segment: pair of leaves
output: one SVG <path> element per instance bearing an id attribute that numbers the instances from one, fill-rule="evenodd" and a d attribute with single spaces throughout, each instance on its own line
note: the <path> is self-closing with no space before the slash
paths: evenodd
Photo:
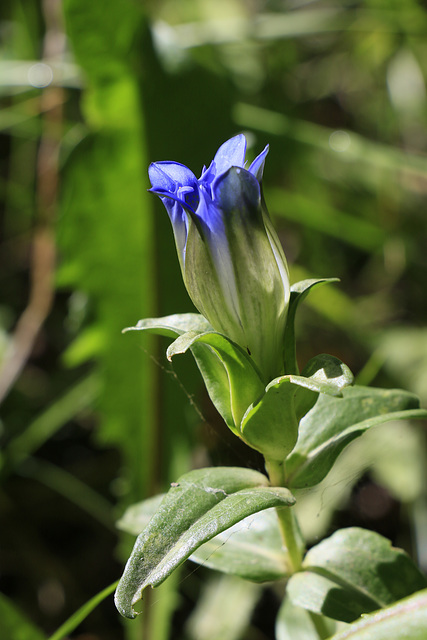
<path id="1" fill-rule="evenodd" d="M 176 338 L 166 351 L 169 360 L 176 355 L 191 351 L 200 370 L 212 401 L 230 429 L 250 446 L 259 451 L 268 459 L 283 461 L 297 441 L 299 420 L 314 404 L 319 394 L 341 395 L 342 388 L 352 382 L 352 375 L 348 368 L 333 356 L 323 355 L 312 358 L 300 376 L 296 365 L 294 321 L 297 307 L 312 288 L 327 281 L 306 280 L 292 287 L 284 346 L 285 358 L 290 362 L 288 375 L 281 376 L 266 384 L 253 360 L 245 351 L 226 336 L 216 332 L 203 317 L 197 314 L 186 314 L 167 316 L 162 318 L 141 320 L 136 326 L 125 330 L 143 330 Z"/>
<path id="2" fill-rule="evenodd" d="M 142 596 L 143 589 L 148 586 L 158 586 L 201 545 L 251 515 L 273 507 L 289 507 L 296 501 L 287 489 L 268 486 L 268 480 L 264 475 L 248 469 L 232 468 L 212 468 L 193 471 L 180 478 L 169 491 L 162 501 L 159 508 L 137 540 L 117 589 L 115 599 L 118 610 L 126 617 L 135 618 L 133 606 Z"/>

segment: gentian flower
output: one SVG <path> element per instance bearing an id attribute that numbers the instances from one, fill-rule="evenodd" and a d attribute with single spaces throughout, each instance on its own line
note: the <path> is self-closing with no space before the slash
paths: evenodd
<path id="1" fill-rule="evenodd" d="M 277 235 L 272 225 L 262 197 L 261 182 L 268 147 L 245 169 L 246 140 L 243 134 L 226 141 L 218 150 L 210 166 L 204 167 L 199 179 L 185 166 L 176 162 L 163 161 L 150 164 L 149 175 L 152 186 L 150 191 L 160 196 L 171 220 L 180 264 L 185 285 L 195 306 L 214 328 L 246 350 L 258 368 L 265 382 L 283 373 L 283 342 L 290 291 L 287 263 Z"/>

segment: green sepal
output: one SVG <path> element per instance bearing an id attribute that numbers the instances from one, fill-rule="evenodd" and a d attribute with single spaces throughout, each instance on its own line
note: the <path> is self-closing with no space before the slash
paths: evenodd
<path id="1" fill-rule="evenodd" d="M 241 438 L 240 423 L 247 407 L 264 394 L 264 385 L 253 361 L 242 348 L 220 333 L 210 332 L 199 334 L 192 332 L 188 332 L 176 339 L 169 347 L 167 351 L 167 356 L 170 361 L 174 355 L 185 353 L 188 349 L 192 350 L 205 382 L 209 394 L 214 404 L 231 430 Z M 195 352 L 194 347 L 199 347 Z"/>
<path id="2" fill-rule="evenodd" d="M 327 475 L 341 451 L 353 440 L 372 427 L 393 420 L 427 418 L 427 411 L 419 408 L 419 399 L 413 394 L 402 390 L 394 389 L 390 390 L 358 386 L 342 388 L 342 398 L 335 398 L 325 394 L 320 395 L 315 405 L 300 422 L 297 444 L 286 460 L 287 485 L 291 488 L 306 488 L 316 485 Z"/>
<path id="3" fill-rule="evenodd" d="M 284 355 L 285 373 L 299 375 L 299 370 L 296 355 L 295 326 L 295 317 L 298 306 L 306 297 L 310 290 L 321 285 L 330 283 L 339 282 L 339 278 L 325 278 L 321 279 L 309 279 L 298 282 L 291 286 L 291 291 L 285 332 L 284 345 Z"/>
<path id="4" fill-rule="evenodd" d="M 392 547 L 390 541 L 374 532 L 355 527 L 340 530 L 308 551 L 303 562 L 303 571 L 290 577 L 287 592 L 294 605 L 302 607 L 312 612 L 345 622 L 352 622 L 362 615 L 387 606 L 419 590 L 427 587 L 427 580 L 415 564 L 403 550 Z"/>
<path id="5" fill-rule="evenodd" d="M 116 606 L 123 616 L 133 618 L 136 614 L 132 606 L 141 599 L 143 590 L 148 586 L 157 587 L 201 545 L 250 515 L 269 508 L 290 506 L 294 504 L 295 500 L 288 490 L 280 487 L 269 487 L 267 479 L 264 475 L 249 469 L 230 467 L 198 469 L 182 476 L 172 487 L 164 498 L 158 510 L 142 533 L 138 537 L 117 589 L 115 597 Z"/>
<path id="6" fill-rule="evenodd" d="M 335 396 L 341 396 L 343 387 L 352 383 L 353 377 L 348 367 L 336 358 L 326 354 L 322 354 L 309 361 L 301 376 L 291 375 L 282 376 L 270 382 L 260 400 L 248 407 L 241 424 L 241 432 L 245 441 L 252 447 L 259 450 L 268 460 L 283 461 L 292 450 L 297 442 L 299 420 L 313 405 L 316 401 L 319 393 Z"/>

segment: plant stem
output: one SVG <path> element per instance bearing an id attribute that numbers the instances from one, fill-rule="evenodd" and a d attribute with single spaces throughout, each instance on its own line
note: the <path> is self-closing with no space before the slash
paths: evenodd
<path id="1" fill-rule="evenodd" d="M 287 551 L 290 574 L 294 573 L 300 570 L 303 556 L 303 550 L 299 544 L 300 536 L 296 519 L 293 513 L 289 507 L 276 508 L 282 538 Z M 266 460 L 266 468 L 272 485 L 277 486 L 286 487 L 285 474 L 285 467 L 284 462 L 279 462 L 272 460 Z"/>

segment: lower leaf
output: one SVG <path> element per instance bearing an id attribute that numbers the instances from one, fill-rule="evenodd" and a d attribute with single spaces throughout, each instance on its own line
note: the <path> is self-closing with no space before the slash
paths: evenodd
<path id="1" fill-rule="evenodd" d="M 375 532 L 354 527 L 340 530 L 308 551 L 303 563 L 303 571 L 291 577 L 288 586 L 288 593 L 293 603 L 315 613 L 345 622 L 352 622 L 362 615 L 384 607 L 427 586 L 427 580 L 407 554 L 401 549 L 393 548 L 388 540 Z"/>
<path id="2" fill-rule="evenodd" d="M 296 501 L 287 489 L 267 486 L 268 482 L 264 475 L 248 469 L 232 468 L 211 468 L 193 471 L 180 478 L 166 495 L 159 508 L 137 540 L 117 589 L 115 599 L 118 610 L 126 617 L 133 618 L 136 614 L 132 606 L 142 597 L 143 590 L 148 586 L 158 586 L 201 545 L 250 515 L 272 507 L 289 507 Z"/>
<path id="3" fill-rule="evenodd" d="M 397 603 L 374 614 L 367 615 L 344 630 L 334 635 L 330 640 L 425 640 L 427 636 L 427 588 Z"/>

